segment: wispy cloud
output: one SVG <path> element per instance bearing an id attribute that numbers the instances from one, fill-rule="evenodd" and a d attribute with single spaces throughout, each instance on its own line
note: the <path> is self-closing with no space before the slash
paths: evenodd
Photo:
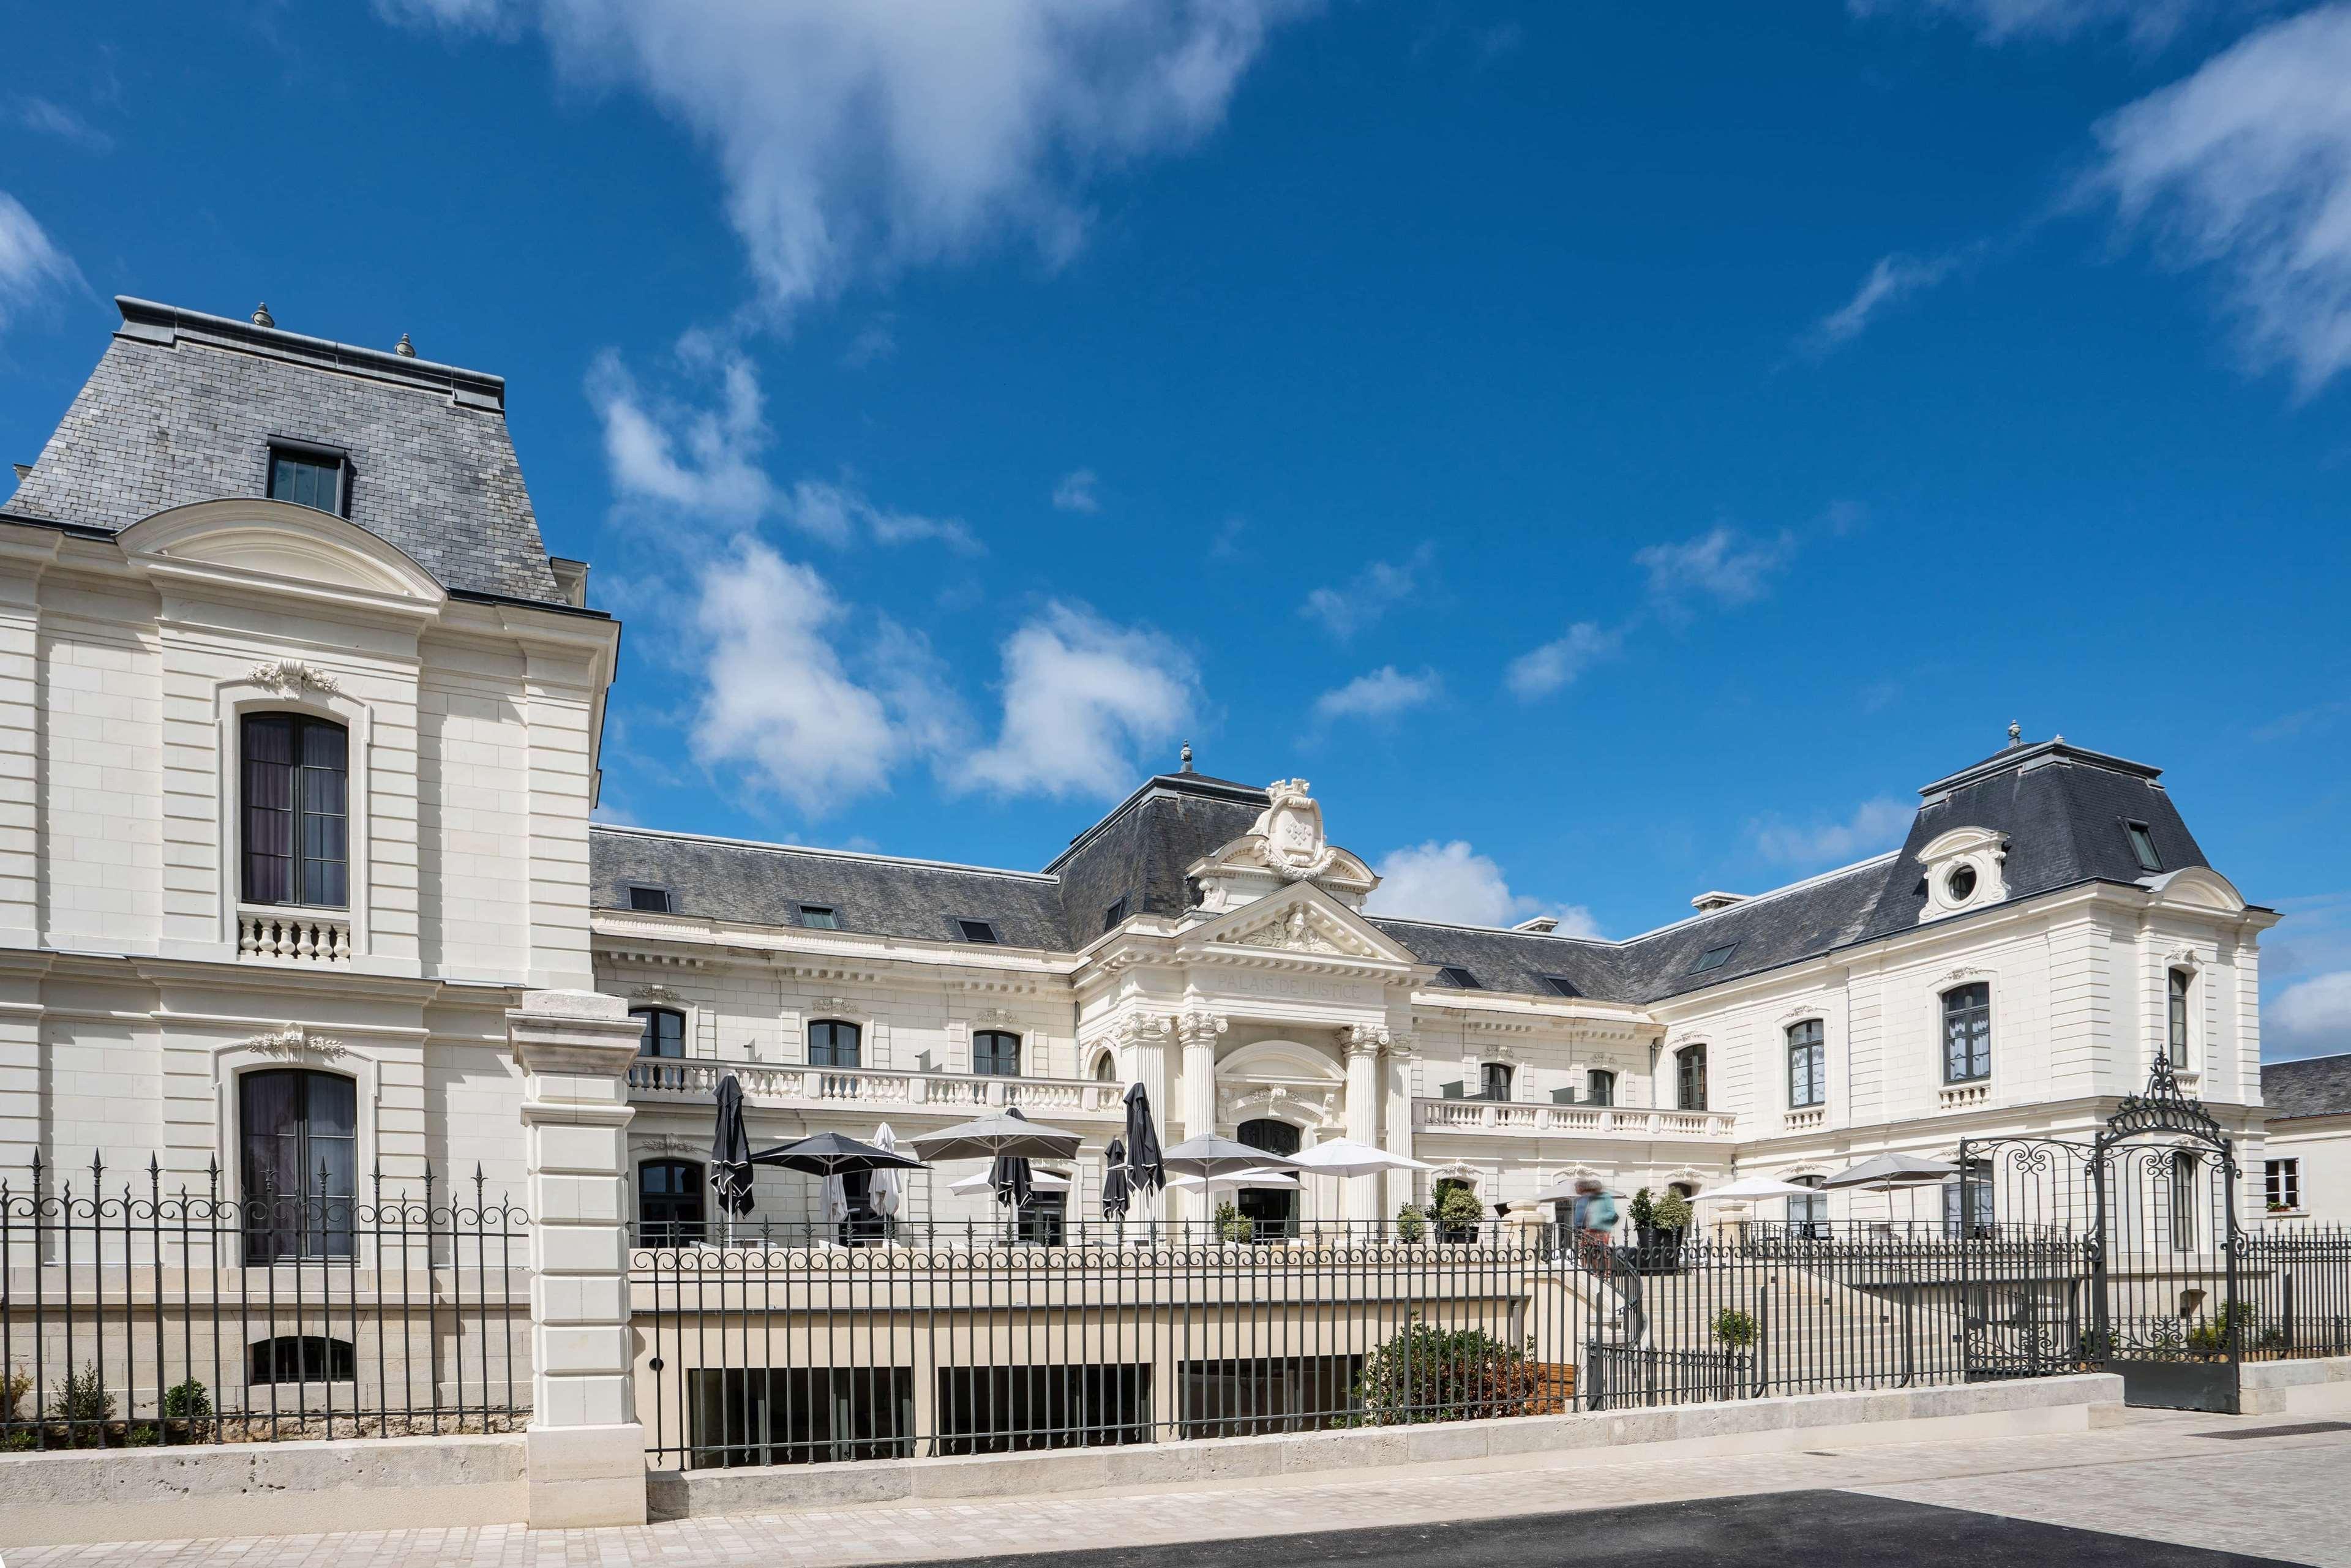
<path id="1" fill-rule="evenodd" d="M 1798 828 L 1774 820 L 1757 822 L 1751 830 L 1756 850 L 1768 861 L 1796 865 L 1815 865 L 1855 861 L 1899 843 L 1906 835 L 1915 814 L 1909 807 L 1887 796 L 1864 801 L 1846 821 Z"/>
<path id="2" fill-rule="evenodd" d="M 2210 266 L 2220 270 L 2242 353 L 2253 367 L 2289 366 L 2301 393 L 2312 393 L 2351 363 L 2351 5 L 2337 1 L 2267 26 L 2212 58 L 2185 79 L 2156 91 L 2106 118 L 2095 130 L 2102 158 L 2082 186 L 2086 195 L 2111 200 L 2125 225 L 2147 227 L 2158 235 L 2158 252 L 2180 266 Z"/>
<path id="3" fill-rule="evenodd" d="M 43 227 L 19 202 L 5 192 L 0 192 L 0 329 L 57 290 L 87 287 L 74 261 L 56 246 Z"/>
<path id="4" fill-rule="evenodd" d="M 1572 624 L 1563 635 L 1515 658 L 1508 666 L 1505 678 L 1508 688 L 1522 701 L 1531 701 L 1551 695 L 1569 685 L 1594 664 L 1622 652 L 1623 634 L 1587 621 Z"/>
<path id="5" fill-rule="evenodd" d="M 1403 562 L 1373 561 L 1343 585 L 1318 587 L 1309 593 L 1299 612 L 1322 626 L 1343 643 L 1378 622 L 1387 612 L 1412 596 L 1434 555 L 1434 546 L 1425 543 Z"/>
<path id="6" fill-rule="evenodd" d="M 1784 531 L 1771 538 L 1760 538 L 1728 526 L 1720 526 L 1686 541 L 1648 547 L 1635 553 L 1635 561 L 1647 571 L 1650 598 L 1668 612 L 1684 611 L 1692 599 L 1710 599 L 1728 607 L 1760 601 L 1770 591 L 1773 576 L 1785 565 L 1794 551 L 1794 537 Z"/>
<path id="7" fill-rule="evenodd" d="M 2351 712 L 2351 700 L 2337 699 L 2325 702 L 2282 716 L 2251 731 L 2251 738 L 2259 742 L 2270 742 L 2327 731 Z"/>
<path id="8" fill-rule="evenodd" d="M 1899 302 L 1946 281 L 1977 252 L 1971 249 L 1923 258 L 1897 252 L 1883 256 L 1875 263 L 1847 302 L 1815 323 L 1804 339 L 1804 346 L 1815 354 L 1823 354 L 1858 337 L 1876 318 Z"/>
<path id="9" fill-rule="evenodd" d="M 1847 0 L 1848 13 L 1860 18 L 1916 13 L 1953 18 L 1973 27 L 1985 42 L 1998 44 L 2028 37 L 2058 39 L 2119 25 L 2137 46 L 2153 48 L 2170 38 L 2189 21 L 2201 14 L 2249 8 L 2243 0 Z"/>
<path id="10" fill-rule="evenodd" d="M 1220 124 L 1228 100 L 1274 27 L 1308 8 L 1304 0 L 379 0 L 379 10 L 396 20 L 496 33 L 536 25 L 566 74 L 577 80 L 633 87 L 709 147 L 727 188 L 727 210 L 770 308 L 785 315 L 862 279 L 1018 241 L 1056 265 L 1081 246 L 1091 220 L 1085 191 L 1107 169 L 1190 147 Z"/>
<path id="11" fill-rule="evenodd" d="M 841 356 L 841 364 L 848 369 L 863 369 L 888 360 L 895 354 L 898 346 L 895 332 L 895 314 L 891 312 L 882 312 L 873 317 L 858 332 Z"/>
<path id="12" fill-rule="evenodd" d="M 7 110 L 18 124 L 38 134 L 48 136 L 87 152 L 103 153 L 112 151 L 114 139 L 68 109 L 42 97 L 19 97 L 10 100 Z"/>
<path id="13" fill-rule="evenodd" d="M 1582 905 L 1547 906 L 1544 901 L 1513 893 L 1499 863 L 1463 840 L 1401 847 L 1383 857 L 1374 868 L 1382 882 L 1364 903 L 1367 913 L 1460 925 L 1505 926 L 1542 913 L 1553 914 L 1559 935 L 1597 937 L 1601 932 L 1589 909 Z"/>
<path id="14" fill-rule="evenodd" d="M 1080 468 L 1065 475 L 1057 482 L 1051 497 L 1051 503 L 1056 509 L 1090 515 L 1099 513 L 1101 507 L 1098 493 L 1098 476 L 1090 468 Z"/>
<path id="15" fill-rule="evenodd" d="M 982 553 L 983 547 L 962 519 L 907 512 L 878 505 L 853 483 L 806 480 L 796 481 L 780 513 L 789 524 L 830 543 L 841 546 L 865 536 L 884 546 L 935 540 L 966 555 Z"/>
<path id="16" fill-rule="evenodd" d="M 1317 719 L 1325 723 L 1345 718 L 1384 719 L 1433 702 L 1442 692 L 1442 679 L 1431 669 L 1405 675 L 1390 664 L 1319 695 L 1313 707 Z"/>

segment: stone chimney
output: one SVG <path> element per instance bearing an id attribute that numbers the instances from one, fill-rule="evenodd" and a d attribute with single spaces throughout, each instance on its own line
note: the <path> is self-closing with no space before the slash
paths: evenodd
<path id="1" fill-rule="evenodd" d="M 1691 901 L 1692 906 L 1701 914 L 1710 914 L 1747 901 L 1749 895 L 1721 891 L 1708 891 L 1695 896 Z"/>

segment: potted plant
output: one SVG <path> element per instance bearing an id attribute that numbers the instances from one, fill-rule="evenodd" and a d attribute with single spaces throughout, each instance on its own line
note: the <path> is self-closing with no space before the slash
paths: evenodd
<path id="1" fill-rule="evenodd" d="M 1438 1199 L 1436 1217 L 1440 1240 L 1450 1242 L 1474 1241 L 1485 1215 L 1484 1206 L 1474 1190 L 1465 1186 L 1447 1187 Z"/>
<path id="2" fill-rule="evenodd" d="M 1215 1212 L 1213 1226 L 1215 1233 L 1219 1239 L 1228 1244 L 1247 1243 L 1254 1239 L 1255 1228 L 1251 1219 L 1239 1212 L 1232 1200 L 1219 1200 Z"/>
<path id="3" fill-rule="evenodd" d="M 1651 1212 L 1656 1231 L 1656 1255 L 1660 1268 L 1668 1271 L 1678 1267 L 1684 1238 L 1694 1218 L 1694 1208 L 1689 1200 L 1677 1192 L 1670 1190 L 1653 1204 Z"/>
<path id="4" fill-rule="evenodd" d="M 1712 1333 L 1716 1340 L 1731 1351 L 1741 1351 L 1750 1348 L 1758 1338 L 1758 1325 L 1753 1315 L 1743 1310 L 1726 1307 L 1719 1312 L 1714 1321 Z"/>
<path id="5" fill-rule="evenodd" d="M 1422 1241 L 1426 1234 L 1428 1218 L 1422 1207 L 1408 1201 L 1400 1206 L 1395 1219 L 1395 1234 L 1398 1241 L 1405 1245 L 1416 1245 Z"/>

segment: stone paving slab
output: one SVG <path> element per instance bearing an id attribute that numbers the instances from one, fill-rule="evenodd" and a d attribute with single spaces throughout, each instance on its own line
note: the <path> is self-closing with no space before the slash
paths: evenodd
<path id="1" fill-rule="evenodd" d="M 1592 1450 L 1354 1472 L 1307 1486 L 1280 1476 L 1180 1489 L 905 1504 L 677 1521 L 629 1529 L 532 1532 L 516 1526 L 9 1550 L 8 1568 L 108 1563 L 110 1568 L 878 1568 L 883 1564 L 1426 1523 L 1814 1489 L 1841 1489 L 2187 1544 L 2351 1568 L 2344 1526 L 2330 1518 L 2351 1478 L 2351 1434 L 2334 1433 L 2227 1443 L 2196 1437 L 2230 1418 L 2173 1412 L 2133 1412 L 2124 1427 L 2089 1433 L 1843 1448 L 1808 1452 L 1715 1457 L 1667 1465 L 1595 1463 Z"/>

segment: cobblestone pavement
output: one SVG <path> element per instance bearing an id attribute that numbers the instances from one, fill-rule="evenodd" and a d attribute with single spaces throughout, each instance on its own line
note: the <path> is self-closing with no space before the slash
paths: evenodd
<path id="1" fill-rule="evenodd" d="M 1277 1477 L 1161 1491 L 1136 1490 L 723 1517 L 601 1531 L 529 1532 L 513 1526 L 9 1550 L 8 1568 L 106 1563 L 112 1568 L 867 1568 L 881 1564 L 1423 1523 L 1813 1489 L 1836 1489 L 2190 1545 L 2351 1568 L 2351 1531 L 2341 1525 L 2341 1500 L 2351 1472 L 2351 1432 L 2221 1441 L 2199 1433 L 2289 1422 L 2136 1411 L 2124 1427 L 2094 1433 L 1868 1447 L 1597 1467 L 1585 1453 L 1352 1472 L 1313 1485 Z"/>

